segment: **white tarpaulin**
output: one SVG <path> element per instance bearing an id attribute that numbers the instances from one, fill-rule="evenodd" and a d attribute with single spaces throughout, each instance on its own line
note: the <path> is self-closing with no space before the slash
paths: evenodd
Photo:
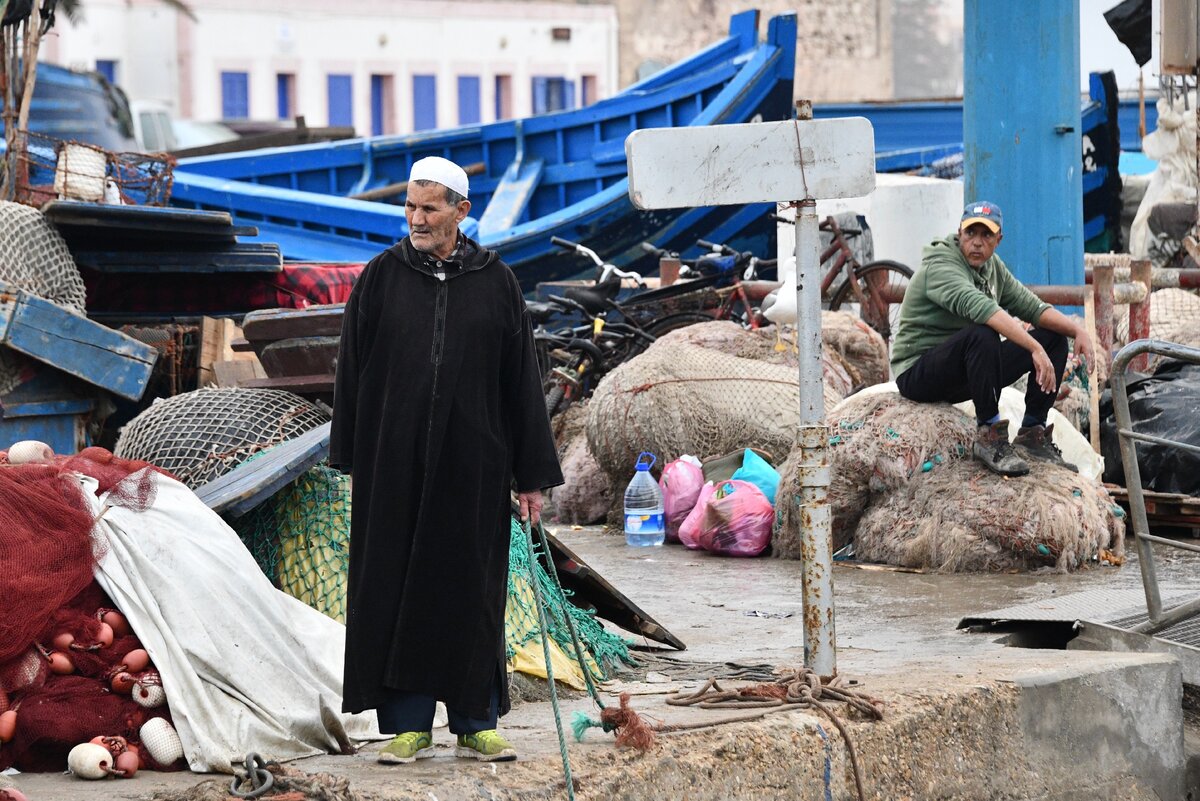
<path id="1" fill-rule="evenodd" d="M 96 569 L 96 579 L 127 618 L 161 674 L 174 721 L 191 770 L 228 772 L 252 750 L 269 759 L 284 760 L 338 751 L 351 742 L 379 738 L 374 712 L 353 716 L 341 714 L 344 626 L 274 588 L 235 533 L 185 486 L 169 478 L 156 476 L 157 496 L 144 512 L 112 505 L 97 522 L 97 536 L 107 537 L 107 552 Z M 82 477 L 86 497 L 99 515 L 107 504 L 95 497 L 95 481 Z"/>

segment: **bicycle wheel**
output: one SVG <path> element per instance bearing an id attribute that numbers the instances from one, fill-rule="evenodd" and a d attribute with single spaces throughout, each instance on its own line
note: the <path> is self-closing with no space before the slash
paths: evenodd
<path id="1" fill-rule="evenodd" d="M 698 312 L 682 312 L 658 319 L 646 326 L 646 332 L 657 338 L 670 332 L 696 323 L 713 321 L 714 317 Z"/>
<path id="2" fill-rule="evenodd" d="M 898 323 L 900 302 L 890 302 L 889 296 L 894 296 L 907 285 L 913 274 L 911 268 L 893 260 L 878 260 L 859 267 L 855 272 L 855 279 L 863 294 L 863 302 L 859 302 L 854 292 L 854 288 L 849 280 L 843 282 L 835 291 L 829 303 L 830 310 L 835 311 L 843 307 L 858 306 L 860 317 L 886 340 L 890 341 Z"/>
<path id="3" fill-rule="evenodd" d="M 560 383 L 556 383 L 546 392 L 545 399 L 545 404 L 548 417 L 552 417 L 559 411 L 560 407 L 563 403 L 565 392 L 564 386 Z"/>

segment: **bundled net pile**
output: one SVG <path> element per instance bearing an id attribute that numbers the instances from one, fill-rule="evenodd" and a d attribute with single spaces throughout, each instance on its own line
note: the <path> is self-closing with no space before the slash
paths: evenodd
<path id="1" fill-rule="evenodd" d="M 554 678 L 578 689 L 586 689 L 582 670 L 587 670 L 595 681 L 606 680 L 614 670 L 633 663 L 629 651 L 629 642 L 605 630 L 592 615 L 570 603 L 558 584 L 541 564 L 547 555 L 532 551 L 523 527 L 514 519 L 511 526 L 508 589 L 505 623 L 505 637 L 508 660 L 514 669 L 527 674 L 546 677 L 545 660 L 541 640 L 541 628 L 534 589 L 530 583 L 530 567 L 535 564 L 538 587 L 548 609 L 548 633 Z M 581 642 L 585 665 L 579 665 L 564 607 Z"/>
<path id="2" fill-rule="evenodd" d="M 297 395 L 282 390 L 235 388 L 204 388 L 156 401 L 123 428 L 115 447 L 115 454 L 123 458 L 145 460 L 169 471 L 188 487 L 195 489 L 229 472 L 250 457 L 272 446 L 294 438 L 329 421 L 329 416 L 311 402 Z"/>
<path id="3" fill-rule="evenodd" d="M 89 448 L 77 456 L 56 458 L 51 464 L 0 465 L 0 523 L 5 533 L 0 539 L 0 598 L 4 598 L 4 613 L 0 618 L 0 711 L 17 710 L 16 730 L 12 741 L 0 748 L 0 770 L 14 766 L 21 771 L 62 771 L 70 748 L 95 736 L 120 736 L 136 743 L 141 725 L 152 717 L 169 717 L 167 706 L 144 706 L 130 697 L 131 686 L 117 682 L 122 671 L 151 686 L 159 680 L 148 663 L 135 670 L 126 661 L 127 654 L 142 647 L 135 633 L 101 621 L 115 606 L 93 579 L 94 562 L 106 552 L 104 540 L 92 537 L 94 521 L 76 472 L 98 480 L 97 494 L 110 493 L 106 502 L 142 511 L 154 502 L 155 475 L 147 463 L 122 461 L 101 448 Z"/>
<path id="4" fill-rule="evenodd" d="M 613 502 L 614 495 L 612 483 L 591 453 L 585 433 L 589 404 L 585 401 L 573 405 L 553 419 L 555 438 L 565 484 L 549 490 L 549 499 L 558 522 L 570 524 L 590 524 L 603 519 Z"/>
<path id="5" fill-rule="evenodd" d="M 799 382 L 794 335 L 772 329 L 750 331 L 728 321 L 696 324 L 670 333 L 606 376 L 592 397 L 587 426 L 588 440 L 597 462 L 611 477 L 627 477 L 640 451 L 652 451 L 663 465 L 687 453 L 701 458 L 751 446 L 776 456 L 790 452 L 799 420 Z M 827 352 L 823 365 L 825 408 L 833 408 L 853 386 L 847 371 L 836 356 Z"/>
<path id="6" fill-rule="evenodd" d="M 845 367 L 853 383 L 855 391 L 864 387 L 888 382 L 890 378 L 889 353 L 887 343 L 882 336 L 863 321 L 859 315 L 843 311 L 823 311 L 821 315 L 822 342 L 825 349 L 834 353 Z"/>
<path id="7" fill-rule="evenodd" d="M 1101 484 L 1058 466 L 1036 462 L 1027 476 L 1002 479 L 971 460 L 960 460 L 916 479 L 874 501 L 858 523 L 854 546 L 858 558 L 903 566 L 956 572 L 1030 570 L 1044 567 L 1067 573 L 1095 560 L 1120 561 L 1124 548 L 1123 514 Z"/>
<path id="8" fill-rule="evenodd" d="M 250 512 L 229 522 L 255 558 L 261 569 L 281 590 L 340 622 L 345 622 L 351 512 L 350 478 L 323 463 L 314 467 Z"/>
<path id="9" fill-rule="evenodd" d="M 0 201 L 0 283 L 34 294 L 80 313 L 84 312 L 86 291 L 83 280 L 63 238 L 38 209 L 12 202 Z M 4 394 L 18 385 L 28 360 L 6 348 L 0 348 L 0 394 Z"/>
<path id="10" fill-rule="evenodd" d="M 852 540 L 860 517 L 875 496 L 906 485 L 916 475 L 943 472 L 948 464 L 969 457 L 975 434 L 975 422 L 948 404 L 919 404 L 900 397 L 896 392 L 858 393 L 835 406 L 827 417 L 830 430 L 828 454 L 831 470 L 831 484 L 828 494 L 835 550 Z M 776 528 L 773 541 L 776 555 L 786 558 L 800 558 L 799 528 L 797 507 L 799 448 L 793 450 L 780 469 L 781 478 L 776 503 Z"/>

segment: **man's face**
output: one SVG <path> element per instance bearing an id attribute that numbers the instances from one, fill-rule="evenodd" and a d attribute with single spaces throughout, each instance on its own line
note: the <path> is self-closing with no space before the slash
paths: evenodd
<path id="1" fill-rule="evenodd" d="M 463 200 L 455 206 L 446 202 L 446 188 L 436 182 L 425 185 L 413 183 L 408 187 L 404 213 L 409 226 L 411 243 L 418 250 L 443 258 L 448 258 L 455 248 L 459 223 L 466 217 L 471 205 L 469 201 Z"/>
<path id="2" fill-rule="evenodd" d="M 961 251 L 969 264 L 974 268 L 978 269 L 993 255 L 1002 238 L 1002 232 L 994 232 L 982 223 L 975 222 L 960 231 L 959 238 Z"/>

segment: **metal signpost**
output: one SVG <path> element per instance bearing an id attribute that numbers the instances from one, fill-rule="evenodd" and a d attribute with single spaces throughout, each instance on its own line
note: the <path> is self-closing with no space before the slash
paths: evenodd
<path id="1" fill-rule="evenodd" d="M 819 237 L 815 200 L 864 196 L 875 188 L 874 131 L 865 117 L 637 130 L 626 139 L 630 199 L 640 209 L 676 208 L 786 201 L 796 201 L 797 331 L 799 358 L 801 470 L 799 496 L 801 535 L 805 665 L 824 677 L 837 675 L 833 595 L 831 518 L 827 497 L 830 482 L 822 376 Z"/>

